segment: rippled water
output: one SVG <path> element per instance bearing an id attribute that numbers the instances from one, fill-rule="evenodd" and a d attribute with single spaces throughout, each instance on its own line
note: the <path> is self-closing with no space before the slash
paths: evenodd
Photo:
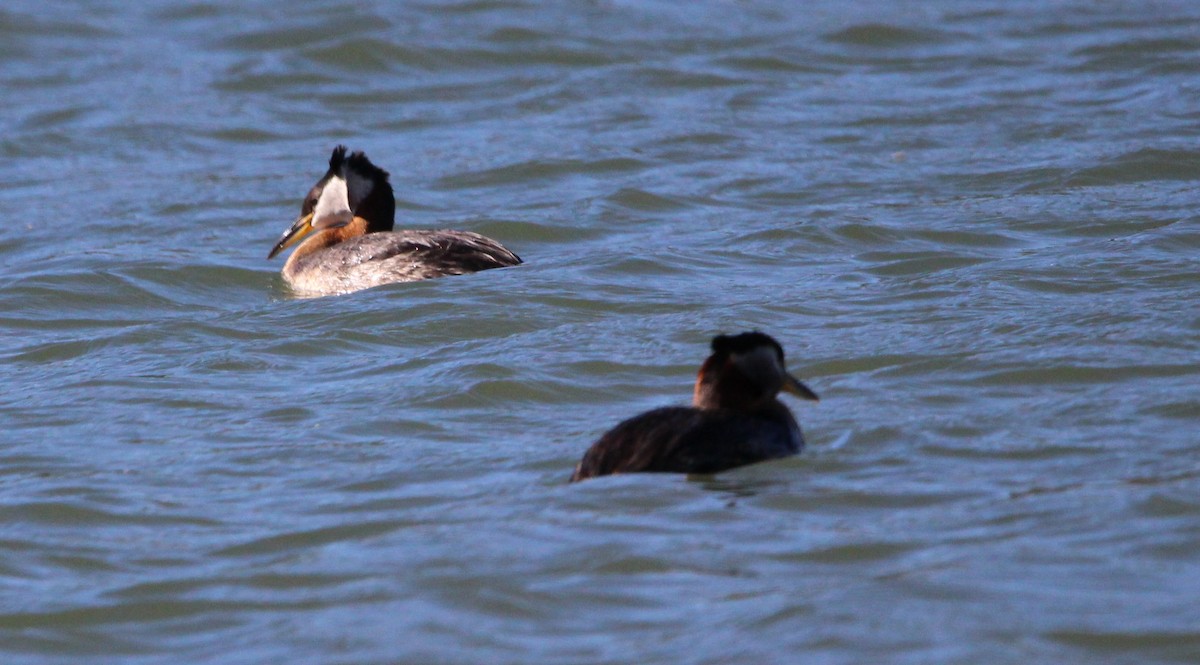
<path id="1" fill-rule="evenodd" d="M 4 662 L 868 663 L 1198 662 L 1200 658 L 1200 309 L 1200 192 L 1200 8 L 1188 3 L 1002 2 L 464 2 L 16 3 L 0 7 L 0 276 L 0 653 Z M 709 336 L 756 327 L 776 335 L 790 352 L 790 366 L 824 397 L 817 407 L 795 404 L 811 444 L 802 457 L 703 478 L 640 476 L 565 484 L 583 449 L 608 426 L 644 408 L 686 402 Z M 471 229 L 500 239 L 528 262 L 519 268 L 304 301 L 289 299 L 267 254 L 339 141 L 391 170 L 405 226 Z"/>

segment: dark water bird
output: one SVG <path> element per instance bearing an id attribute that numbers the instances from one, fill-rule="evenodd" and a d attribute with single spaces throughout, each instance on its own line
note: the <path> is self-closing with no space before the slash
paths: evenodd
<path id="1" fill-rule="evenodd" d="M 776 398 L 781 390 L 808 400 L 819 400 L 814 392 L 786 371 L 784 351 L 775 339 L 758 331 L 729 336 L 719 335 L 711 341 L 712 354 L 702 364 L 695 383 L 692 407 L 663 407 L 626 419 L 605 434 L 588 449 L 571 477 L 572 482 L 610 474 L 636 472 L 666 472 L 710 474 L 761 461 L 795 455 L 805 446 L 801 430 L 790 410 Z"/>
<path id="2" fill-rule="evenodd" d="M 523 263 L 520 258 L 495 240 L 476 233 L 451 230 L 394 230 L 395 200 L 388 173 L 375 165 L 360 151 L 346 155 L 346 147 L 338 145 L 332 152 L 327 173 L 317 182 L 304 199 L 299 218 L 282 236 L 268 255 L 268 259 L 304 239 L 282 268 L 283 279 L 299 295 L 315 296 L 346 293 L 394 282 L 404 282 L 471 273 Z"/>

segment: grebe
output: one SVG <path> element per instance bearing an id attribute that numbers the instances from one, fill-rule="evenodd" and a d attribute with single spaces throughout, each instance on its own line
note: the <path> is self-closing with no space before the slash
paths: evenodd
<path id="1" fill-rule="evenodd" d="M 795 455 L 805 446 L 799 425 L 787 407 L 776 398 L 781 390 L 808 400 L 819 400 L 814 392 L 786 371 L 783 349 L 775 339 L 758 331 L 733 336 L 719 335 L 711 341 L 712 354 L 703 362 L 694 385 L 693 407 L 661 407 L 625 420 L 605 434 L 588 449 L 571 477 L 572 482 L 603 475 L 633 472 L 667 472 L 709 474 L 756 462 Z"/>
<path id="2" fill-rule="evenodd" d="M 299 218 L 282 236 L 268 255 L 268 259 L 308 236 L 290 256 L 282 269 L 282 277 L 296 293 L 310 296 L 346 293 L 389 283 L 413 281 L 522 264 L 519 257 L 494 240 L 476 233 L 450 230 L 393 230 L 395 203 L 388 172 L 374 165 L 361 151 L 346 155 L 346 147 L 339 145 L 332 152 L 327 173 L 314 186 L 304 200 Z"/>

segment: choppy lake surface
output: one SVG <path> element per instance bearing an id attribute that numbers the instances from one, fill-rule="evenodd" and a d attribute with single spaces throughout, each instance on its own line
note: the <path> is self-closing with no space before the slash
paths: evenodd
<path id="1" fill-rule="evenodd" d="M 262 663 L 1200 662 L 1200 225 L 1200 7 L 1188 3 L 1000 2 L 467 2 L 17 3 L 0 7 L 0 276 L 0 659 L 5 662 Z M 754 328 L 781 339 L 793 370 L 823 395 L 820 405 L 793 404 L 810 440 L 804 456 L 704 478 L 645 476 L 565 483 L 586 445 L 617 420 L 654 406 L 684 403 L 711 335 Z M 338 142 L 365 151 L 393 175 L 401 226 L 470 229 L 498 238 L 528 262 L 512 269 L 312 300 L 291 299 L 266 256 Z"/>

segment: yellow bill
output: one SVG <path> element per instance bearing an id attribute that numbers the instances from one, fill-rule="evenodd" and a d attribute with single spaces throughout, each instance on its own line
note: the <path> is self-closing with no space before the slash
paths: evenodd
<path id="1" fill-rule="evenodd" d="M 313 214 L 310 213 L 299 218 L 281 237 L 277 243 L 269 253 L 267 258 L 271 259 L 283 250 L 297 243 L 315 229 L 312 224 Z"/>
<path id="2" fill-rule="evenodd" d="M 814 401 L 819 401 L 818 395 L 799 380 L 793 376 L 789 375 L 785 375 L 785 379 L 783 391 L 787 392 L 803 399 Z"/>

